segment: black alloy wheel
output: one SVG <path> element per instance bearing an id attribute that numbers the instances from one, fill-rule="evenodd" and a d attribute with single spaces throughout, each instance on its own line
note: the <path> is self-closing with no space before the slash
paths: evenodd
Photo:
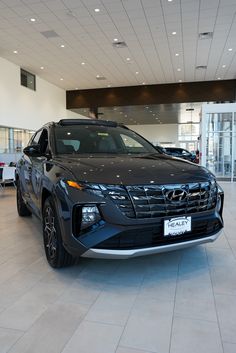
<path id="1" fill-rule="evenodd" d="M 45 202 L 43 209 L 43 230 L 44 246 L 47 259 L 50 265 L 54 268 L 59 268 L 71 265 L 73 264 L 75 260 L 66 250 L 63 245 L 63 241 L 62 240 L 60 227 L 56 210 L 53 201 L 52 197 L 48 197 Z"/>

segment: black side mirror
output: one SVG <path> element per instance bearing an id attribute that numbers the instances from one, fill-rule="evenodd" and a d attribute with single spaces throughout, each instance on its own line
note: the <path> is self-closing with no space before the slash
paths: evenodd
<path id="1" fill-rule="evenodd" d="M 38 157 L 42 156 L 41 148 L 39 144 L 35 144 L 37 145 L 30 145 L 26 147 L 23 149 L 23 153 L 30 157 Z"/>

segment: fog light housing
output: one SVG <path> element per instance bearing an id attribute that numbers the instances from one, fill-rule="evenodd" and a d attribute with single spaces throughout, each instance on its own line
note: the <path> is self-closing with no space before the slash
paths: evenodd
<path id="1" fill-rule="evenodd" d="M 98 207 L 95 205 L 84 205 L 86 206 L 82 206 L 81 221 L 81 230 L 82 230 L 91 226 L 94 224 L 98 223 L 101 219 L 100 213 Z"/>

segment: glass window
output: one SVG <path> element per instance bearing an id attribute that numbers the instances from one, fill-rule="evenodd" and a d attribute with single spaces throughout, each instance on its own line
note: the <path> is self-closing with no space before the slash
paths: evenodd
<path id="1" fill-rule="evenodd" d="M 31 89 L 35 91 L 36 89 L 36 79 L 35 75 L 25 70 L 21 69 L 20 71 L 21 77 L 21 85 L 30 89 Z"/>

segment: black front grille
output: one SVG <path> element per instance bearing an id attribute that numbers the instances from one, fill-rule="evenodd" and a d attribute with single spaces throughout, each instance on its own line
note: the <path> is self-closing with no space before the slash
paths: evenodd
<path id="1" fill-rule="evenodd" d="M 191 232 L 176 236 L 163 236 L 163 224 L 160 223 L 159 225 L 151 227 L 147 227 L 142 229 L 125 231 L 102 242 L 95 246 L 95 248 L 106 249 L 111 249 L 115 250 L 120 249 L 131 249 L 158 246 L 171 244 L 188 241 L 201 238 L 207 237 L 214 234 L 222 228 L 221 222 L 217 219 L 209 219 L 207 220 L 201 220 L 193 221 L 192 228 Z"/>
<path id="2" fill-rule="evenodd" d="M 201 212 L 215 208 L 217 201 L 217 187 L 215 183 L 207 182 L 202 182 L 200 183 L 178 184 L 154 185 L 119 186 L 110 185 L 106 187 L 106 191 L 103 191 L 106 197 L 109 197 L 118 207 L 125 216 L 131 218 L 151 218 L 169 216 L 176 216 L 185 214 Z M 180 200 L 172 200 L 168 196 L 173 190 L 184 191 L 184 197 Z"/>

